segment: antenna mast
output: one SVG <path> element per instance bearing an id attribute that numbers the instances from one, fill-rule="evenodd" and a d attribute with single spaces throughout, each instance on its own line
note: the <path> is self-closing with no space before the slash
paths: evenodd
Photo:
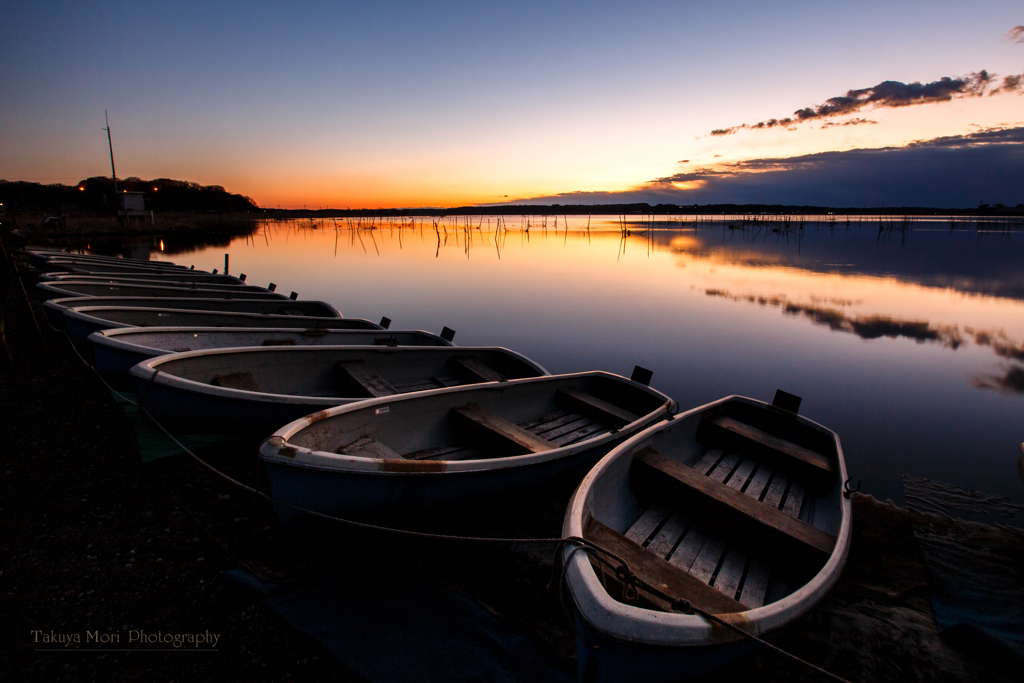
<path id="1" fill-rule="evenodd" d="M 114 160 L 112 148 L 111 134 L 109 124 L 109 119 L 106 109 L 105 111 L 106 128 L 104 129 L 107 133 L 108 137 L 108 144 L 110 152 L 111 163 L 115 197 L 115 203 L 116 205 L 117 186 L 116 171 L 114 165 Z"/>

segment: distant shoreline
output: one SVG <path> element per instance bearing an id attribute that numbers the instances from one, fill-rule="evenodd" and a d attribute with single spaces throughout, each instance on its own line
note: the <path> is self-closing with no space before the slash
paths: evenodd
<path id="1" fill-rule="evenodd" d="M 571 205 L 524 205 L 472 206 L 437 208 L 368 209 L 265 209 L 259 215 L 269 218 L 301 218 L 459 216 L 492 216 L 496 215 L 535 216 L 573 215 L 578 216 L 701 216 L 724 215 L 753 217 L 759 215 L 788 216 L 820 216 L 833 215 L 837 217 L 878 216 L 1024 216 L 1024 204 L 1014 207 L 988 206 L 966 209 L 922 207 L 878 207 L 868 208 L 750 204 L 676 205 L 661 204 L 652 206 L 648 204 Z"/>
<path id="2" fill-rule="evenodd" d="M 54 239 L 106 237 L 118 235 L 145 236 L 208 234 L 241 235 L 252 231 L 258 221 L 277 221 L 351 219 L 392 220 L 396 219 L 507 216 L 544 219 L 542 228 L 546 226 L 548 217 L 582 217 L 617 218 L 626 226 L 649 221 L 704 225 L 724 221 L 735 228 L 769 224 L 790 229 L 802 229 L 806 224 L 845 227 L 870 221 L 888 224 L 892 228 L 910 228 L 916 219 L 931 217 L 947 219 L 954 227 L 969 227 L 971 223 L 991 223 L 1006 229 L 1024 229 L 1024 207 L 986 207 L 971 209 L 940 209 L 921 207 L 888 207 L 866 208 L 765 205 L 719 205 L 691 206 L 631 204 L 627 205 L 516 205 L 477 207 L 385 209 L 281 209 L 234 212 L 192 211 L 147 212 L 145 216 L 118 217 L 109 212 L 28 210 L 0 213 L 1 228 L 28 239 Z"/>

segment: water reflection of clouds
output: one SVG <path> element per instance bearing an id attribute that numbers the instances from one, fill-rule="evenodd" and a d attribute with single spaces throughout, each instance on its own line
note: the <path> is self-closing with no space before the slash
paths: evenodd
<path id="1" fill-rule="evenodd" d="M 1018 240 L 1011 238 L 994 243 L 961 234 L 915 231 L 911 247 L 876 242 L 871 231 L 821 231 L 808 228 L 801 239 L 786 245 L 784 236 L 753 240 L 751 231 L 719 229 L 635 230 L 627 237 L 618 230 L 570 231 L 540 228 L 530 231 L 480 230 L 473 226 L 442 221 L 420 223 L 415 227 L 384 223 L 371 230 L 355 229 L 329 234 L 274 225 L 270 232 L 277 236 L 275 251 L 286 247 L 290 253 L 307 252 L 302 260 L 309 266 L 325 255 L 346 259 L 346 271 L 379 280 L 383 272 L 404 281 L 433 281 L 437 259 L 445 263 L 445 282 L 460 272 L 468 278 L 481 277 L 494 286 L 519 288 L 538 277 L 550 282 L 584 282 L 589 289 L 613 281 L 620 283 L 605 295 L 616 298 L 632 288 L 638 291 L 677 286 L 713 297 L 751 303 L 824 328 L 866 340 L 901 339 L 952 350 L 966 346 L 988 348 L 999 360 L 999 369 L 982 367 L 968 370 L 970 386 L 1015 394 L 1024 393 L 1021 380 L 1024 362 L 1024 303 L 1017 296 L 993 295 L 1021 289 Z M 615 251 L 627 258 L 615 259 L 616 275 L 606 272 Z M 331 244 L 327 255 L 313 244 L 322 238 Z M 474 265 L 448 272 L 460 260 Z M 308 250 L 287 235 L 309 242 Z M 281 267 L 285 260 L 267 256 Z M 795 325 L 789 334 L 804 335 Z M 324 263 L 325 273 L 337 270 Z"/>
<path id="2" fill-rule="evenodd" d="M 1005 232 L 993 234 L 970 230 L 948 231 L 935 229 L 936 224 L 930 229 L 915 228 L 909 231 L 907 238 L 913 242 L 912 246 L 892 240 L 863 226 L 850 229 L 788 229 L 775 233 L 767 226 L 729 230 L 722 228 L 700 229 L 685 235 L 664 234 L 657 243 L 667 245 L 671 252 L 682 257 L 751 268 L 791 267 L 812 274 L 834 274 L 887 277 L 928 287 L 953 289 L 961 292 L 1024 300 L 1024 278 L 1020 277 L 1019 265 L 1023 243 L 1022 235 Z"/>
<path id="3" fill-rule="evenodd" d="M 977 346 L 990 348 L 998 356 L 1009 361 L 1024 362 L 1024 344 L 1016 344 L 1001 330 L 981 330 L 953 325 L 934 325 L 926 321 L 901 319 L 882 315 L 851 315 L 839 309 L 818 305 L 808 305 L 790 301 L 783 295 L 764 296 L 746 295 L 733 295 L 724 290 L 706 289 L 704 295 L 778 308 L 786 315 L 808 318 L 814 324 L 828 327 L 832 331 L 850 333 L 866 340 L 885 338 L 913 340 L 918 343 L 935 343 L 955 351 L 971 340 Z M 1004 375 L 975 376 L 969 380 L 976 388 L 997 390 L 1005 393 L 1024 393 L 1024 367 L 1011 362 Z M 852 305 L 856 302 L 837 299 L 824 299 L 838 306 Z"/>
<path id="4" fill-rule="evenodd" d="M 1024 393 L 1024 366 L 1012 365 L 1011 364 L 1004 375 L 989 375 L 972 377 L 970 381 L 973 386 L 980 389 L 989 389 L 1009 394 L 1016 393 Z"/>

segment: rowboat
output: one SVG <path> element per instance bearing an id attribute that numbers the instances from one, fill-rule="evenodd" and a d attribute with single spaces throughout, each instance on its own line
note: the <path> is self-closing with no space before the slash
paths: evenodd
<path id="1" fill-rule="evenodd" d="M 436 335 L 423 331 L 344 330 L 272 328 L 163 327 L 109 329 L 91 334 L 88 339 L 92 347 L 92 356 L 95 369 L 111 381 L 127 378 L 131 367 L 150 358 L 170 353 L 219 348 L 265 346 L 355 346 L 452 346 L 450 342 Z"/>
<path id="2" fill-rule="evenodd" d="M 77 306 L 64 310 L 64 326 L 71 341 L 81 352 L 88 353 L 91 346 L 87 340 L 89 335 L 100 330 L 129 327 L 182 326 L 211 327 L 263 327 L 313 329 L 383 329 L 381 325 L 362 319 L 342 318 L 339 314 L 332 316 L 314 316 L 249 313 L 209 310 L 196 310 L 157 308 L 141 308 L 121 306 Z"/>
<path id="3" fill-rule="evenodd" d="M 780 391 L 773 405 L 733 395 L 643 430 L 608 454 L 583 480 L 570 502 L 563 525 L 563 537 L 582 537 L 619 557 L 640 581 L 627 582 L 618 563 L 597 552 L 567 548 L 562 557 L 575 611 L 579 678 L 588 681 L 673 681 L 700 675 L 753 651 L 753 642 L 701 616 L 672 609 L 675 599 L 683 599 L 753 635 L 768 639 L 818 602 L 838 579 L 848 552 L 851 535 L 851 503 L 843 494 L 847 473 L 837 434 L 795 413 L 800 399 Z"/>
<path id="4" fill-rule="evenodd" d="M 328 317 L 342 317 L 336 308 L 324 302 L 310 301 L 293 301 L 281 298 L 274 299 L 260 298 L 212 298 L 190 297 L 180 298 L 111 296 L 113 297 L 77 297 L 52 299 L 43 303 L 43 310 L 49 324 L 55 329 L 62 330 L 66 324 L 65 311 L 76 308 L 111 306 L 141 308 L 165 308 L 178 310 L 219 311 L 244 313 Z"/>
<path id="5" fill-rule="evenodd" d="M 443 389 L 399 396 L 387 396 L 317 412 L 281 427 L 259 447 L 280 522 L 287 528 L 302 528 L 308 521 L 290 505 L 326 515 L 363 516 L 388 511 L 411 510 L 503 493 L 541 483 L 567 470 L 589 466 L 614 446 L 653 423 L 665 418 L 675 404 L 669 397 L 638 382 L 605 372 L 587 372 Z"/>
<path id="6" fill-rule="evenodd" d="M 110 265 L 122 267 L 131 267 L 190 270 L 188 267 L 168 261 L 159 261 L 105 256 L 90 254 L 74 254 L 62 251 L 42 249 L 38 247 L 25 251 L 31 264 L 38 268 L 44 268 L 50 263 L 88 264 L 95 265 Z"/>
<path id="7" fill-rule="evenodd" d="M 91 296 L 140 297 L 176 297 L 284 299 L 284 296 L 260 287 L 244 285 L 189 284 L 181 282 L 177 285 L 156 283 L 150 284 L 95 282 L 72 280 L 38 282 L 36 286 L 42 293 L 44 299 Z"/>
<path id="8" fill-rule="evenodd" d="M 41 269 L 45 272 L 53 272 L 86 275 L 143 275 L 191 272 L 197 272 L 179 267 L 171 268 L 161 267 L 155 268 L 136 266 L 121 266 L 113 264 L 86 264 L 58 262 L 48 262 Z"/>
<path id="9" fill-rule="evenodd" d="M 74 272 L 78 273 L 137 272 L 195 272 L 191 269 L 168 262 L 155 262 L 129 261 L 120 259 L 105 261 L 75 258 L 51 258 L 42 262 L 39 267 L 43 272 Z"/>
<path id="10" fill-rule="evenodd" d="M 219 431 L 261 431 L 264 435 L 281 425 L 318 410 L 380 396 L 388 396 L 448 386 L 548 375 L 545 369 L 518 353 L 497 347 L 388 347 L 372 346 L 338 347 L 297 346 L 212 349 L 166 355 L 146 360 L 129 370 L 144 405 L 161 423 L 197 431 L 213 428 Z"/>
<path id="11" fill-rule="evenodd" d="M 124 283 L 129 284 L 182 286 L 174 283 L 183 283 L 189 286 L 224 285 L 240 286 L 246 284 L 243 280 L 230 275 L 201 273 L 196 273 L 189 271 L 179 272 L 147 273 L 131 273 L 123 274 L 119 273 L 97 274 L 61 273 L 40 273 L 39 281 L 50 282 L 70 281 L 110 283 Z"/>

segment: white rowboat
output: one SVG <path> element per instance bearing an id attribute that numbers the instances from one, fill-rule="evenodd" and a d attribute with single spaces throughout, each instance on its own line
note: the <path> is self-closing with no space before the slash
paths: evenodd
<path id="1" fill-rule="evenodd" d="M 260 447 L 260 459 L 266 464 L 272 496 L 281 502 L 323 514 L 352 516 L 422 508 L 513 491 L 544 482 L 567 470 L 588 466 L 617 444 L 668 414 L 674 404 L 670 398 L 642 384 L 602 371 L 507 381 L 378 398 L 321 411 L 281 427 Z M 289 505 L 277 505 L 277 514 L 284 527 L 302 528 L 308 521 Z"/>
<path id="2" fill-rule="evenodd" d="M 682 598 L 754 635 L 769 638 L 821 600 L 838 578 L 847 557 L 851 534 L 851 503 L 844 495 L 846 469 L 839 440 L 834 432 L 781 408 L 735 395 L 692 410 L 643 431 L 613 450 L 585 477 L 570 502 L 563 528 L 563 537 L 582 537 L 616 554 L 643 583 L 623 582 L 616 563 L 591 550 L 565 551 L 566 579 L 575 610 L 579 680 L 665 682 L 701 675 L 753 651 L 754 643 L 700 616 L 673 610 L 673 600 Z"/>

